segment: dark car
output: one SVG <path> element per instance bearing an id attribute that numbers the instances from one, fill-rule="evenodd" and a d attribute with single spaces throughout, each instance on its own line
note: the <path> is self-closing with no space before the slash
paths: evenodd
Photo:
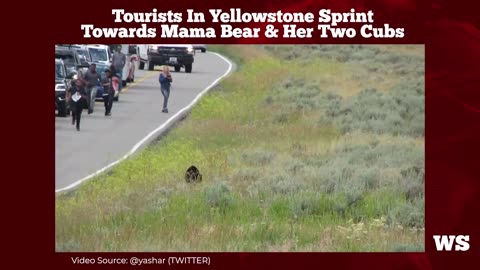
<path id="1" fill-rule="evenodd" d="M 58 116 L 65 117 L 70 114 L 70 109 L 68 104 L 66 101 L 66 91 L 69 86 L 70 80 L 67 75 L 65 65 L 61 59 L 55 59 L 55 109 L 58 110 Z"/>
<path id="2" fill-rule="evenodd" d="M 66 73 L 70 75 L 73 74 L 73 77 L 83 77 L 88 70 L 89 66 L 88 60 L 87 62 L 84 57 L 82 57 L 75 47 L 75 45 L 57 45 L 55 49 L 55 58 L 62 59 L 65 65 L 66 69 Z M 86 109 L 94 110 L 95 100 L 96 93 L 87 93 L 89 98 L 86 104 Z"/>
<path id="3" fill-rule="evenodd" d="M 140 59 L 139 68 L 142 70 L 147 62 L 148 70 L 153 70 L 156 65 L 164 65 L 173 66 L 176 72 L 179 72 L 182 67 L 184 67 L 186 73 L 192 73 L 192 65 L 194 61 L 194 55 L 195 51 L 192 45 L 178 44 L 169 44 L 157 45 L 149 44 L 145 48 L 139 52 Z"/>
<path id="4" fill-rule="evenodd" d="M 207 46 L 204 44 L 193 44 L 193 47 L 195 51 L 199 50 L 203 53 L 205 53 L 207 50 Z"/>
<path id="5" fill-rule="evenodd" d="M 88 62 L 75 50 L 65 45 L 56 46 L 55 51 L 55 58 L 63 61 L 65 66 L 67 70 L 67 74 L 74 72 L 80 76 L 84 74 L 87 70 L 89 66 Z"/>

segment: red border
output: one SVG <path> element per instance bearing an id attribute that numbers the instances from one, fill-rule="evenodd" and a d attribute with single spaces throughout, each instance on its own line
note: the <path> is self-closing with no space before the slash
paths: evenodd
<path id="1" fill-rule="evenodd" d="M 104 26 L 112 25 L 111 9 L 120 7 L 134 11 L 147 11 L 153 7 L 183 11 L 189 7 L 201 11 L 214 7 L 222 8 L 239 7 L 247 11 L 314 11 L 324 7 L 342 11 L 351 8 L 373 10 L 378 22 L 387 21 L 394 25 L 405 27 L 406 37 L 401 40 L 304 40 L 300 39 L 280 40 L 261 39 L 239 40 L 217 39 L 188 41 L 194 43 L 368 43 L 372 42 L 426 44 L 426 253 L 377 253 L 373 254 L 355 253 L 290 253 L 282 254 L 260 253 L 220 253 L 210 254 L 213 269 L 271 268 L 317 268 L 356 269 L 361 266 L 370 269 L 476 269 L 480 262 L 474 254 L 480 254 L 480 231 L 478 225 L 480 198 L 480 173 L 479 166 L 480 140 L 480 21 L 477 8 L 469 1 L 362 0 L 334 1 L 293 0 L 264 2 L 250 0 L 230 4 L 219 0 L 204 2 L 175 1 L 175 5 L 159 1 L 96 1 L 86 0 L 79 3 L 57 1 L 53 3 L 39 2 L 29 5 L 30 11 L 27 16 L 22 16 L 26 7 L 18 8 L 10 14 L 12 22 L 21 20 L 26 26 L 24 32 L 16 30 L 17 36 L 13 42 L 22 46 L 11 46 L 6 57 L 14 57 L 10 62 L 21 64 L 13 72 L 14 78 L 7 77 L 7 85 L 12 84 L 5 92 L 38 93 L 38 98 L 12 98 L 4 101 L 5 112 L 13 112 L 16 117 L 5 128 L 18 130 L 13 137 L 6 131 L 5 145 L 10 171 L 5 175 L 4 182 L 19 183 L 18 187 L 10 188 L 6 198 L 10 209 L 2 221 L 15 222 L 15 230 L 6 233 L 17 255 L 4 262 L 16 270 L 20 264 L 32 269 L 53 265 L 63 269 L 77 269 L 79 265 L 72 265 L 70 258 L 76 254 L 54 253 L 54 170 L 54 128 L 53 111 L 40 104 L 51 102 L 51 95 L 44 95 L 51 84 L 51 74 L 43 70 L 43 63 L 49 63 L 53 53 L 52 48 L 55 43 L 89 43 L 96 42 L 117 43 L 121 40 L 83 40 L 79 24 L 91 22 Z M 469 234 L 471 249 L 467 252 L 436 252 L 432 234 Z M 121 43 L 149 43 L 142 39 L 126 39 Z M 27 57 L 19 63 L 16 50 Z M 102 256 L 115 257 L 120 254 L 102 254 Z M 180 41 L 172 39 L 164 42 L 175 43 Z M 134 254 L 147 257 L 155 254 Z M 91 268 L 101 268 L 97 264 Z M 126 257 L 133 254 L 121 254 Z"/>

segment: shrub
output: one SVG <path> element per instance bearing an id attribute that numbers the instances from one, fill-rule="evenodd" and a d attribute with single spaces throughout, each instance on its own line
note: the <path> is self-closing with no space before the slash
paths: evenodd
<path id="1" fill-rule="evenodd" d="M 68 240 L 67 242 L 61 243 L 56 242 L 56 248 L 55 248 L 57 252 L 65 252 L 76 251 L 80 250 L 81 245 L 76 241 L 72 240 Z"/>
<path id="2" fill-rule="evenodd" d="M 284 124 L 288 122 L 289 118 L 289 114 L 285 112 L 278 112 L 273 115 L 273 123 Z"/>
<path id="3" fill-rule="evenodd" d="M 424 251 L 424 247 L 421 245 L 408 244 L 398 243 L 394 243 L 392 246 L 392 252 L 420 252 Z"/>
<path id="4" fill-rule="evenodd" d="M 340 99 L 335 99 L 326 106 L 325 115 L 320 119 L 320 123 L 332 123 L 340 128 L 343 133 L 351 132 L 355 130 L 361 130 L 367 132 L 373 132 L 379 134 L 388 133 L 394 135 L 405 135 L 424 136 L 424 97 L 416 94 L 412 95 L 407 95 L 404 93 L 396 93 L 392 95 L 387 95 L 374 89 L 366 89 L 350 100 L 342 102 Z"/>
<path id="5" fill-rule="evenodd" d="M 299 178 L 292 176 L 284 174 L 277 174 L 279 175 L 274 175 L 266 182 L 270 184 L 271 191 L 275 194 L 288 194 L 296 192 L 303 189 L 305 186 L 303 182 Z"/>
<path id="6" fill-rule="evenodd" d="M 248 168 L 243 168 L 241 169 L 240 169 L 234 174 L 233 179 L 237 180 L 242 181 L 256 180 L 260 175 L 260 171 L 256 169 Z"/>
<path id="7" fill-rule="evenodd" d="M 269 151 L 261 150 L 256 150 L 256 151 L 244 153 L 242 155 L 242 159 L 248 164 L 257 166 L 269 164 L 275 157 L 277 153 Z"/>
<path id="8" fill-rule="evenodd" d="M 222 212 L 224 212 L 235 204 L 235 200 L 231 193 L 229 186 L 224 182 L 218 182 L 206 188 L 204 192 L 206 202 L 210 207 L 214 208 L 218 208 Z"/>
<path id="9" fill-rule="evenodd" d="M 398 224 L 403 226 L 410 227 L 421 228 L 425 226 L 424 207 L 415 206 L 411 203 L 407 202 L 397 206 L 389 211 L 387 219 L 387 223 L 390 225 L 396 225 Z"/>

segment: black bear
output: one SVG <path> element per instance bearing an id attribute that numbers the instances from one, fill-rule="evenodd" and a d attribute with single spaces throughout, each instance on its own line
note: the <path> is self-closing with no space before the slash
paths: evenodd
<path id="1" fill-rule="evenodd" d="M 196 166 L 191 165 L 187 170 L 185 174 L 185 179 L 187 183 L 194 182 L 201 182 L 202 180 L 202 176 Z"/>

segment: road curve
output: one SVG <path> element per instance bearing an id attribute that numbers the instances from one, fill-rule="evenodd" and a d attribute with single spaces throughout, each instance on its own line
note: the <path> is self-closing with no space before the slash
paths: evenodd
<path id="1" fill-rule="evenodd" d="M 225 58 L 214 53 L 196 53 L 192 73 L 188 74 L 183 71 L 179 72 L 172 72 L 173 81 L 169 103 L 169 114 L 161 113 L 163 100 L 158 83 L 159 67 L 154 71 L 143 71 L 137 69 L 135 83 L 130 84 L 120 96 L 120 101 L 113 103 L 112 116 L 105 118 L 103 103 L 97 102 L 94 113 L 89 115 L 84 111 L 81 121 L 81 131 L 77 132 L 71 124 L 71 118 L 56 117 L 55 122 L 55 189 L 57 193 L 72 189 L 99 173 L 115 165 L 132 154 L 152 140 L 189 110 L 200 97 L 232 70 L 232 64 Z"/>

